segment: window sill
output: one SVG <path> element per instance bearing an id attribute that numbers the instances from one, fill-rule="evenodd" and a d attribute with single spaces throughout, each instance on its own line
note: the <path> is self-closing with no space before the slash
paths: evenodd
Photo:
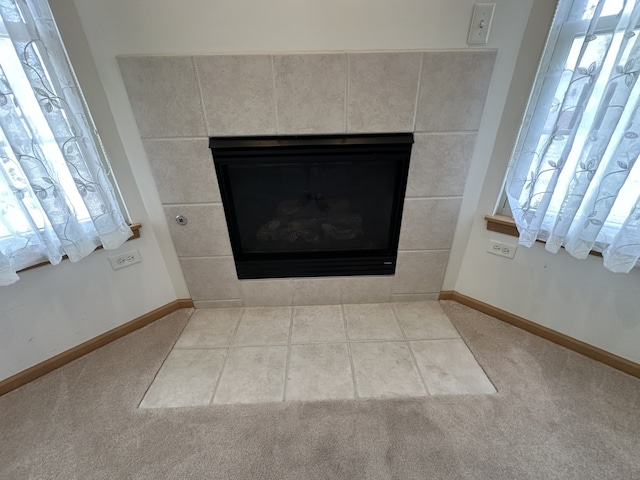
<path id="1" fill-rule="evenodd" d="M 133 233 L 133 235 L 126 241 L 130 241 L 140 237 L 140 233 L 141 225 L 140 223 L 136 223 L 129 225 L 129 226 Z M 47 262 L 42 262 L 25 268 L 17 271 L 18 273 L 33 269 L 46 265 L 50 265 L 50 262 L 46 261 Z M 102 246 L 98 246 L 95 250 L 99 250 L 103 248 Z M 68 257 L 66 255 L 61 258 L 65 261 Z"/>
<path id="2" fill-rule="evenodd" d="M 519 236 L 519 232 L 513 218 L 503 215 L 486 215 L 485 219 L 487 222 L 487 230 L 517 237 Z M 599 257 L 603 257 L 601 253 L 596 251 L 592 251 L 588 254 Z M 546 242 L 538 240 L 541 244 Z"/>
<path id="3" fill-rule="evenodd" d="M 517 237 L 519 236 L 519 232 L 513 219 L 513 218 L 503 215 L 486 215 L 485 219 L 487 222 L 487 230 L 496 232 L 508 235 Z"/>

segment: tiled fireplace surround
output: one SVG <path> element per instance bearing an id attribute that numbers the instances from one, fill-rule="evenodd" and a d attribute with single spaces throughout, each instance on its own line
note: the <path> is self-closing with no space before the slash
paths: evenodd
<path id="1" fill-rule="evenodd" d="M 183 56 L 121 56 L 118 60 L 188 287 L 196 307 L 265 306 L 389 302 L 436 299 L 441 289 L 470 162 L 496 56 L 493 50 L 359 53 Z M 208 144 L 208 136 L 345 133 L 415 132 L 403 217 L 396 275 L 384 276 L 243 280 L 237 279 L 213 163 Z M 178 213 L 188 218 L 189 224 L 181 227 L 174 220 Z"/>

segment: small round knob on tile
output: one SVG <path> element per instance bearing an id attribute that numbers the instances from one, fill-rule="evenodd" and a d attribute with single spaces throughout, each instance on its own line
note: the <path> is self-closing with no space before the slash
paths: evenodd
<path id="1" fill-rule="evenodd" d="M 185 216 L 181 215 L 177 215 L 175 218 L 176 222 L 180 225 L 182 226 L 187 225 L 188 221 L 188 220 Z"/>

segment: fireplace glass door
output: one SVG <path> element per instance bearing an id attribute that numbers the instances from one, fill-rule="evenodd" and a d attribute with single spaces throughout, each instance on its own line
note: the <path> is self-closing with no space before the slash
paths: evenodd
<path id="1" fill-rule="evenodd" d="M 394 274 L 399 233 L 412 139 L 412 134 L 391 134 L 387 135 L 361 135 L 282 137 L 219 137 L 210 139 L 237 271 L 239 278 L 303 277 L 308 276 Z"/>

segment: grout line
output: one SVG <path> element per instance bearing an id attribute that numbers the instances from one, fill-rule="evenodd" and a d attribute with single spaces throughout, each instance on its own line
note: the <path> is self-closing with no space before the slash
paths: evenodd
<path id="1" fill-rule="evenodd" d="M 415 355 L 412 349 L 411 344 L 400 322 L 399 322 L 397 313 L 391 305 L 391 309 L 404 339 L 410 354 L 420 378 L 422 384 L 425 389 L 426 396 L 432 396 L 427 384 L 425 377 L 422 372 L 415 357 Z"/>
<path id="2" fill-rule="evenodd" d="M 288 339 L 287 346 L 287 355 L 285 367 L 285 372 L 283 398 L 283 402 L 286 402 L 286 396 L 288 380 L 288 375 L 290 366 L 291 348 L 291 341 L 292 337 L 293 323 L 294 307 L 291 307 L 290 320 Z"/>
<path id="3" fill-rule="evenodd" d="M 446 248 L 442 249 L 398 249 L 398 253 L 411 253 L 432 252 L 448 252 L 452 249 L 450 248 Z M 410 295 L 414 294 L 419 295 L 424 293 L 413 293 L 399 292 L 395 292 L 391 294 L 403 294 Z M 426 294 L 431 293 L 433 292 L 424 292 Z M 185 257 L 181 257 L 179 258 L 183 258 Z"/>
<path id="4" fill-rule="evenodd" d="M 290 303 L 286 306 L 292 307 L 292 313 L 293 311 L 293 307 L 295 307 L 294 303 L 295 291 L 294 292 L 295 287 L 294 285 L 293 278 L 290 278 L 289 281 L 289 285 L 291 294 L 290 299 Z"/>
<path id="5" fill-rule="evenodd" d="M 469 134 L 477 135 L 479 130 L 461 130 L 457 131 L 453 130 L 451 131 L 419 131 L 413 132 L 425 136 L 431 136 L 454 135 L 471 135 Z"/>
<path id="6" fill-rule="evenodd" d="M 394 339 L 379 339 L 365 340 L 361 339 L 355 340 L 350 341 L 349 343 L 354 344 L 363 344 L 386 343 L 406 343 L 406 340 L 403 338 L 396 338 Z"/>
<path id="7" fill-rule="evenodd" d="M 161 141 L 182 140 L 191 140 L 206 141 L 208 142 L 210 137 L 207 134 L 202 136 L 173 136 L 153 137 L 141 136 L 140 138 L 145 141 L 151 141 L 153 142 L 158 141 L 163 142 Z"/>
<path id="8" fill-rule="evenodd" d="M 242 298 L 235 298 L 237 299 L 214 300 L 194 300 L 194 304 L 196 303 L 200 304 L 201 303 L 215 303 L 220 304 L 224 302 L 242 302 Z M 244 307 L 239 306 L 225 306 L 221 307 L 219 306 L 197 307 L 193 307 L 199 310 L 217 310 L 222 309 L 233 308 L 240 309 Z M 178 257 L 181 258 L 189 258 L 187 257 Z"/>
<path id="9" fill-rule="evenodd" d="M 266 348 L 275 347 L 285 347 L 289 344 L 285 343 L 279 342 L 275 343 L 243 344 L 235 344 L 231 346 L 234 350 L 238 350 L 250 348 L 259 348 L 268 347 Z M 211 349 L 224 348 L 226 347 L 210 347 Z M 293 345 L 298 345 L 297 343 Z"/>
<path id="10" fill-rule="evenodd" d="M 433 396 L 429 389 L 425 376 L 421 370 L 418 364 L 413 351 L 411 344 L 411 342 L 407 341 L 407 345 L 411 356 L 417 369 L 419 375 L 426 392 L 426 396 Z"/>
<path id="11" fill-rule="evenodd" d="M 440 200 L 457 199 L 461 199 L 464 197 L 460 195 L 451 195 L 449 196 L 433 196 L 411 197 L 405 197 L 405 201 L 426 200 Z"/>
<path id="12" fill-rule="evenodd" d="M 222 345 L 218 346 L 196 347 L 174 347 L 173 351 L 174 350 L 186 351 L 195 350 L 227 350 L 229 347 L 225 345 Z"/>
<path id="13" fill-rule="evenodd" d="M 278 113 L 277 95 L 276 91 L 276 87 L 275 68 L 274 55 L 270 55 L 271 65 L 271 73 L 272 79 L 273 93 L 272 98 L 274 106 L 275 126 L 276 135 L 280 134 L 279 130 Z"/>
<path id="14" fill-rule="evenodd" d="M 191 56 L 192 63 L 194 70 L 196 78 L 197 86 L 198 86 L 199 98 L 205 124 L 205 128 L 208 137 L 211 130 L 210 129 L 206 113 L 204 105 L 204 100 L 202 91 L 202 87 L 198 70 L 197 65 L 195 60 L 195 56 Z"/>
<path id="15" fill-rule="evenodd" d="M 477 130 L 460 130 L 456 131 L 415 131 L 412 133 L 427 136 L 450 135 L 477 135 L 479 131 Z"/>
<path id="16" fill-rule="evenodd" d="M 208 141 L 210 137 L 209 135 L 197 136 L 166 136 L 160 137 L 140 136 L 141 140 L 146 141 L 158 142 L 174 140 L 204 141 Z M 415 131 L 412 133 L 424 136 L 432 136 L 455 135 L 478 135 L 479 130 L 464 130 L 460 131 Z"/>
<path id="17" fill-rule="evenodd" d="M 461 338 L 462 337 L 457 336 L 455 337 L 451 337 L 431 338 L 410 338 L 412 339 L 407 338 L 407 341 L 414 342 L 425 342 L 440 341 L 453 340 L 457 340 Z"/>
<path id="18" fill-rule="evenodd" d="M 348 114 L 349 88 L 350 66 L 350 57 L 348 53 L 345 53 L 345 64 L 346 62 L 345 71 L 346 71 L 345 78 L 345 93 L 344 116 L 344 132 L 347 133 L 348 131 Z"/>
<path id="19" fill-rule="evenodd" d="M 192 203 L 186 202 L 183 202 L 179 203 L 162 203 L 162 206 L 172 206 L 170 207 L 179 206 L 209 206 L 222 205 L 222 202 L 190 202 Z"/>
<path id="20" fill-rule="evenodd" d="M 289 344 L 281 342 L 277 342 L 275 343 L 262 343 L 240 344 L 233 344 L 230 348 L 237 349 L 249 348 L 266 347 L 277 347 L 286 346 Z M 210 347 L 213 348 L 217 348 L 215 347 Z"/>
<path id="21" fill-rule="evenodd" d="M 233 258 L 233 254 L 226 254 L 222 255 L 194 256 L 181 255 L 179 258 L 201 259 L 216 258 Z M 399 249 L 398 252 L 441 252 L 450 251 L 450 248 L 445 248 L 441 249 Z M 236 299 L 225 299 L 223 300 L 218 300 L 217 301 L 238 300 Z M 216 301 L 216 300 L 193 300 L 196 301 Z M 281 305 L 281 307 L 289 307 L 293 305 Z M 246 280 L 239 280 L 240 282 L 247 281 L 252 281 L 248 279 Z M 396 292 L 392 294 L 404 294 L 401 292 Z M 382 302 L 376 302 L 379 303 L 389 303 L 384 301 Z M 240 307 L 228 307 L 231 308 L 242 308 Z M 262 307 L 251 307 L 254 308 L 264 308 Z M 339 278 L 349 278 L 348 276 Z M 424 292 L 427 293 L 435 293 L 433 292 Z M 268 308 L 274 308 L 272 307 L 265 307 Z M 322 278 L 321 276 L 316 278 Z M 360 304 L 359 302 L 354 304 Z"/>
<path id="22" fill-rule="evenodd" d="M 412 127 L 412 131 L 414 132 L 416 131 L 417 115 L 419 101 L 421 89 L 422 74 L 423 66 L 424 52 L 422 52 L 420 58 L 419 72 L 416 96 L 414 107 L 414 111 Z"/>
<path id="23" fill-rule="evenodd" d="M 406 338 L 368 339 L 354 339 L 346 341 L 330 341 L 308 342 L 291 342 L 290 345 L 297 346 L 337 345 L 371 343 L 400 343 L 408 341 L 417 342 L 432 342 L 452 340 L 459 340 L 462 338 L 457 336 L 455 337 L 427 338 L 404 339 Z M 279 342 L 275 343 L 265 343 L 235 344 L 231 348 L 238 349 L 246 348 L 267 347 L 286 346 L 290 343 Z M 177 347 L 176 350 L 211 350 L 226 349 L 231 346 L 226 345 L 221 345 L 217 346 L 197 347 Z"/>
<path id="24" fill-rule="evenodd" d="M 217 393 L 218 388 L 229 358 L 241 321 L 244 314 L 244 308 L 242 308 L 240 312 L 232 335 L 228 345 L 226 348 L 227 351 L 222 364 L 211 398 L 208 403 L 208 406 L 212 404 L 216 393 Z"/>
<path id="25" fill-rule="evenodd" d="M 179 258 L 201 259 L 218 258 L 233 258 L 233 254 L 228 254 L 226 255 L 221 255 L 199 256 L 179 256 Z M 223 300 L 194 300 L 194 302 L 197 301 L 220 301 L 239 300 L 237 299 L 225 299 Z M 242 307 L 228 307 L 231 308 L 244 308 Z"/>
<path id="26" fill-rule="evenodd" d="M 347 351 L 350 363 L 351 372 L 353 388 L 354 395 L 354 399 L 360 398 L 358 392 L 355 371 L 354 363 L 351 350 L 351 344 L 349 338 L 347 322 L 345 313 L 344 308 L 344 304 L 341 304 L 341 311 L 343 320 L 343 324 L 345 329 L 345 334 L 347 341 Z"/>
<path id="27" fill-rule="evenodd" d="M 186 328 L 193 315 L 196 312 L 194 307 L 193 310 L 187 319 L 187 320 L 177 336 L 176 337 L 157 371 L 156 372 L 152 380 L 147 387 L 138 404 L 137 407 L 139 409 L 141 404 L 149 390 L 155 381 L 158 374 L 164 365 L 168 357 L 174 350 L 176 344 L 178 340 Z"/>

